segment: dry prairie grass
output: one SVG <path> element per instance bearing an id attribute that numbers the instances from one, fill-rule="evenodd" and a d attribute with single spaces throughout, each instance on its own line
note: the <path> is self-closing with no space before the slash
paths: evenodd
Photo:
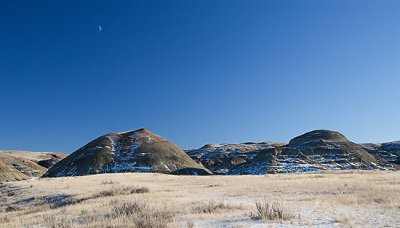
<path id="1" fill-rule="evenodd" d="M 268 221 L 269 220 L 276 220 L 281 221 L 294 219 L 295 218 L 295 214 L 288 208 L 281 203 L 271 203 L 267 202 L 257 202 L 256 204 L 256 208 L 257 210 L 252 217 L 255 219 L 264 220 Z"/>
<path id="2" fill-rule="evenodd" d="M 267 225 L 292 226 L 351 226 L 374 227 L 379 226 L 400 227 L 400 172 L 382 172 L 378 171 L 368 172 L 332 172 L 297 174 L 279 174 L 260 176 L 175 176 L 159 174 L 105 174 L 92 176 L 45 179 L 38 179 L 0 184 L 0 227 L 148 227 L 238 227 L 263 227 Z M 257 211 L 256 202 L 265 208 L 265 203 L 275 202 L 289 207 L 290 221 L 280 219 L 252 220 Z M 144 219 L 140 223 L 139 218 Z"/>
<path id="3" fill-rule="evenodd" d="M 110 196 L 127 195 L 144 193 L 148 193 L 149 191 L 150 190 L 146 187 L 125 187 L 121 188 L 115 188 L 107 190 L 103 190 L 92 196 L 92 198 L 106 197 Z"/>
<path id="4" fill-rule="evenodd" d="M 124 219 L 128 218 L 135 227 L 142 228 L 159 228 L 166 227 L 174 219 L 175 215 L 174 211 L 170 210 L 164 208 L 164 209 L 152 206 L 148 206 L 148 204 L 143 201 L 134 201 L 132 202 L 126 202 L 120 205 L 113 207 L 111 217 L 116 218 L 120 218 Z"/>
<path id="5" fill-rule="evenodd" d="M 235 207 L 225 202 L 217 202 L 213 200 L 211 200 L 206 203 L 201 203 L 193 208 L 193 212 L 196 213 L 206 213 L 210 214 L 217 213 L 224 211 L 230 211 L 241 207 Z"/>

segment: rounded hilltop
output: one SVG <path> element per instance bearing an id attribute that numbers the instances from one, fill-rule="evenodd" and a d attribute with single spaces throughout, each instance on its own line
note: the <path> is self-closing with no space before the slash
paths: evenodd
<path id="1" fill-rule="evenodd" d="M 134 140 L 139 142 L 162 141 L 167 141 L 166 139 L 144 128 L 140 128 L 140 129 L 128 131 L 126 132 L 120 132 L 110 133 L 101 137 L 110 137 L 112 138 L 119 137 L 125 140 L 130 139 L 128 138 L 134 139 Z"/>
<path id="2" fill-rule="evenodd" d="M 156 134 L 152 132 L 145 128 L 140 128 L 136 130 L 132 130 L 125 132 L 120 132 L 116 134 L 134 133 L 138 133 L 146 135 L 156 135 Z"/>
<path id="3" fill-rule="evenodd" d="M 315 141 L 319 140 L 323 140 L 333 142 L 348 142 L 349 140 L 342 134 L 338 132 L 329 130 L 314 130 L 312 131 L 311 131 L 296 137 L 289 141 L 289 145 L 306 143 Z"/>
<path id="4" fill-rule="evenodd" d="M 132 131 L 106 134 L 90 142 L 67 157 L 52 167 L 43 177 L 77 176 L 104 173 L 139 172 L 153 172 L 173 174 L 178 173 L 180 169 L 184 169 L 186 174 L 211 174 L 211 172 L 193 160 L 182 150 L 178 146 L 164 138 L 146 129 L 143 128 Z"/>

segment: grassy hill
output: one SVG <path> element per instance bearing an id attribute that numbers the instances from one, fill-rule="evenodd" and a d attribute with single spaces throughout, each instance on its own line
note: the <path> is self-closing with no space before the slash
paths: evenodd
<path id="1" fill-rule="evenodd" d="M 38 177 L 45 173 L 47 169 L 28 159 L 20 157 L 16 157 L 8 154 L 4 154 L 0 153 L 0 182 L 7 181 L 22 180 L 27 179 L 30 177 Z"/>

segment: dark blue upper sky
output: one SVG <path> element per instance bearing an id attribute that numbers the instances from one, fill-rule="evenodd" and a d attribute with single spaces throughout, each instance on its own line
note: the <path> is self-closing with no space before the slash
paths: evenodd
<path id="1" fill-rule="evenodd" d="M 194 0 L 130 1 L 31 1 L 5 0 L 0 2 L 0 149 L 21 149 L 43 151 L 73 151 L 94 138 L 109 132 L 123 131 L 145 127 L 185 148 L 199 147 L 206 143 L 257 141 L 286 141 L 295 136 L 314 129 L 330 129 L 339 131 L 355 142 L 382 142 L 400 139 L 400 26 L 400 1 L 303 0 L 223 1 Z"/>

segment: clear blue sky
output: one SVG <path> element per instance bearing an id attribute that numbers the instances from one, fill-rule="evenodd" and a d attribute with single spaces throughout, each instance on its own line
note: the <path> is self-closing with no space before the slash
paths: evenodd
<path id="1" fill-rule="evenodd" d="M 2 0 L 0 6 L 0 149 L 21 149 L 39 151 L 57 151 L 72 152 L 94 138 L 109 132 L 124 131 L 145 127 L 185 148 L 199 147 L 206 143 L 257 141 L 277 141 L 286 142 L 295 136 L 314 129 L 330 129 L 339 131 L 355 142 L 382 142 L 400 139 L 400 1 L 305 0 L 221 1 L 196 0 L 128 1 L 34 1 Z"/>

